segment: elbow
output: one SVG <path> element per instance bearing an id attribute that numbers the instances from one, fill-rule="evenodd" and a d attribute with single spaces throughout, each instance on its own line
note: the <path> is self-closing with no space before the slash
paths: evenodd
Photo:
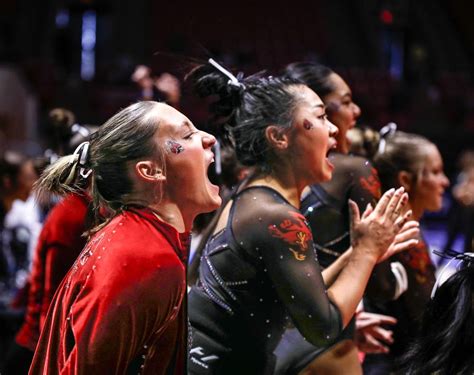
<path id="1" fill-rule="evenodd" d="M 297 326 L 303 337 L 311 344 L 317 346 L 326 346 L 332 343 L 339 336 L 343 329 L 341 316 L 339 310 L 331 305 L 330 313 L 326 319 L 322 319 L 316 315 L 307 315 L 310 317 L 301 325 Z"/>
<path id="2" fill-rule="evenodd" d="M 342 331 L 341 326 L 336 329 L 322 329 L 310 331 L 302 333 L 302 334 L 307 341 L 313 345 L 319 347 L 325 347 L 329 345 L 335 341 Z"/>

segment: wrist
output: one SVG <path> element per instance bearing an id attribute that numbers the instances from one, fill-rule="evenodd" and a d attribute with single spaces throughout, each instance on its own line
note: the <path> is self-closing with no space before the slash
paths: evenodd
<path id="1" fill-rule="evenodd" d="M 361 245 L 356 245 L 352 247 L 352 251 L 350 255 L 351 260 L 360 261 L 366 262 L 371 264 L 374 265 L 377 263 L 379 256 L 375 250 L 371 250 L 370 247 L 365 246 Z"/>

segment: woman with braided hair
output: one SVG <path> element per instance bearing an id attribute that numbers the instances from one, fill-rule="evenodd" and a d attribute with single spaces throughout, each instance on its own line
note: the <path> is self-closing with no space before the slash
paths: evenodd
<path id="1" fill-rule="evenodd" d="M 308 341 L 318 345 L 330 343 L 349 322 L 362 295 L 374 265 L 390 253 L 389 247 L 411 213 L 399 214 L 407 198 L 402 189 L 389 191 L 373 209 L 370 205 L 360 218 L 357 206 L 352 204 L 353 249 L 342 257 L 322 275 L 313 247 L 313 238 L 307 223 L 299 211 L 301 192 L 307 185 L 330 180 L 333 167 L 326 154 L 335 146 L 336 128 L 326 118 L 326 107 L 318 96 L 305 85 L 291 79 L 255 76 L 240 80 L 211 59 L 210 64 L 198 67 L 189 76 L 197 94 L 204 97 L 215 95 L 218 99 L 210 106 L 216 120 L 227 121 L 237 156 L 242 165 L 254 167 L 254 172 L 237 189 L 223 207 L 202 255 L 197 284 L 193 286 L 189 296 L 189 317 L 192 329 L 192 347 L 189 354 L 188 369 L 190 374 L 272 374 L 274 369 L 273 352 L 287 324 L 291 321 Z"/>
<path id="2" fill-rule="evenodd" d="M 101 214 L 106 215 L 106 221 L 95 227 L 86 245 L 59 287 L 47 315 L 29 374 L 119 374 L 130 373 L 180 375 L 184 373 L 187 329 L 185 300 L 186 294 L 185 269 L 190 228 L 195 215 L 216 209 L 221 202 L 217 186 L 212 185 L 207 177 L 207 170 L 213 159 L 211 148 L 215 142 L 215 137 L 196 129 L 184 115 L 165 104 L 145 100 L 125 108 L 102 125 L 89 142 L 82 143 L 73 154 L 60 159 L 45 171 L 36 188 L 40 197 L 77 191 L 81 179 L 89 179 L 96 218 Z"/>

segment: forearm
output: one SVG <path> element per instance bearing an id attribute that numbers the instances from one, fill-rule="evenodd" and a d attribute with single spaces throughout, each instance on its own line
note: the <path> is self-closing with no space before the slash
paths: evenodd
<path id="1" fill-rule="evenodd" d="M 352 246 L 341 255 L 341 256 L 328 267 L 322 271 L 323 279 L 326 286 L 329 287 L 333 284 L 343 269 L 347 264 L 351 256 L 352 252 Z"/>
<path id="2" fill-rule="evenodd" d="M 358 305 L 362 298 L 370 276 L 376 261 L 375 257 L 368 254 L 355 248 L 352 252 L 346 266 L 342 270 L 337 278 L 328 290 L 329 297 L 340 310 L 342 321 L 344 328 L 352 318 Z"/>

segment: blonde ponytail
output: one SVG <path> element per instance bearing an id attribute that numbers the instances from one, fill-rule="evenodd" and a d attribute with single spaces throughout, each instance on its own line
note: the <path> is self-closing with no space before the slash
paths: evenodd
<path id="1" fill-rule="evenodd" d="M 78 162 L 78 154 L 63 156 L 45 170 L 35 184 L 33 188 L 35 192 L 36 198 L 40 204 L 48 204 L 54 196 L 63 196 L 81 189 L 76 184 L 76 174 Z"/>

